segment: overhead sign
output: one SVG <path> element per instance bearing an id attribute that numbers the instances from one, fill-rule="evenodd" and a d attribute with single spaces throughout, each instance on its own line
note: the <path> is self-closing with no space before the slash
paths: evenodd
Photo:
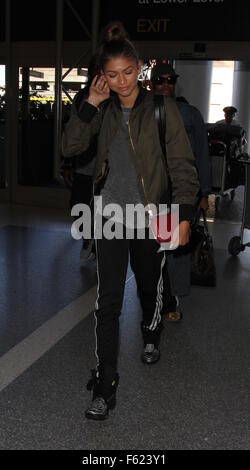
<path id="1" fill-rule="evenodd" d="M 100 19 L 102 27 L 112 20 L 119 20 L 123 22 L 132 40 L 169 40 L 182 41 L 186 40 L 197 41 L 250 41 L 250 13 L 249 0 L 100 0 Z M 11 34 L 12 40 L 56 40 L 56 35 L 57 1 L 45 0 L 41 3 L 41 11 L 30 21 L 30 15 L 34 1 L 11 0 Z M 64 13 L 63 17 L 64 25 L 64 40 L 90 40 L 87 30 L 91 33 L 93 0 L 73 0 L 69 2 L 63 1 Z M 4 39 L 4 13 L 0 17 L 0 38 Z M 5 0 L 0 0 L 0 11 L 4 12 Z M 79 22 L 79 18 L 85 24 L 85 31 Z"/>
<path id="2" fill-rule="evenodd" d="M 249 26 L 250 18 L 250 13 L 249 2 L 241 0 L 134 0 L 128 1 L 106 0 L 101 0 L 101 20 L 102 26 L 112 20 L 121 20 L 130 34 L 131 39 L 138 40 L 174 40 L 215 41 L 219 40 L 228 41 L 246 41 L 250 40 L 250 30 Z"/>

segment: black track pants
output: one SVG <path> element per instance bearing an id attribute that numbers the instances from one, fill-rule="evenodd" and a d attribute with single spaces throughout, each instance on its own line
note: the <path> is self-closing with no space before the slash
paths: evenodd
<path id="1" fill-rule="evenodd" d="M 165 252 L 158 252 L 159 246 L 154 240 L 147 239 L 121 240 L 117 239 L 109 240 L 103 239 L 101 240 L 96 240 L 97 258 L 98 282 L 98 295 L 96 305 L 96 340 L 97 346 L 96 353 L 98 360 L 98 365 L 111 368 L 115 371 L 117 368 L 117 363 L 119 336 L 119 317 L 121 312 L 129 257 L 130 256 L 131 267 L 135 275 L 137 285 L 143 313 L 143 323 L 148 326 L 150 330 L 154 331 L 161 321 L 161 313 L 163 306 L 163 270 L 166 259 Z"/>

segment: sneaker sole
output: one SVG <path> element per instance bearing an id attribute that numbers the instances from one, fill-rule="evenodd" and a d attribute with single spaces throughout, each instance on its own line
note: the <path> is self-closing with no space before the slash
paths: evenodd
<path id="1" fill-rule="evenodd" d="M 97 421 L 102 421 L 108 418 L 109 416 L 109 411 L 114 409 L 116 406 L 116 398 L 110 401 L 112 402 L 110 404 L 106 415 L 100 415 L 88 412 L 88 411 L 85 412 L 85 416 L 87 419 L 91 419 Z"/>
<path id="2" fill-rule="evenodd" d="M 161 355 L 159 354 L 158 358 L 156 360 L 150 361 L 152 360 L 148 361 L 143 357 L 145 356 L 141 356 L 141 360 L 144 364 L 151 365 L 156 364 L 160 359 Z"/>
<path id="3" fill-rule="evenodd" d="M 88 420 L 89 419 L 97 421 L 102 421 L 108 418 L 109 416 L 109 414 L 103 415 L 97 415 L 86 412 L 85 411 L 85 416 Z"/>

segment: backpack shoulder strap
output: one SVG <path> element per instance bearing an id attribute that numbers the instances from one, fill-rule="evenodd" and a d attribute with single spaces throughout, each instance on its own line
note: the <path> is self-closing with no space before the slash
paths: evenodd
<path id="1" fill-rule="evenodd" d="M 162 150 L 162 156 L 167 173 L 168 174 L 167 154 L 166 147 L 165 139 L 166 131 L 166 111 L 165 107 L 164 96 L 155 94 L 154 97 L 155 117 L 158 127 L 160 142 Z"/>

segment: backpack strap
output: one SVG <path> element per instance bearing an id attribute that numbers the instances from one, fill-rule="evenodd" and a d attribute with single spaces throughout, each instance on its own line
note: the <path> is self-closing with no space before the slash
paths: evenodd
<path id="1" fill-rule="evenodd" d="M 168 180 L 168 193 L 170 196 L 171 192 L 171 180 L 170 180 L 168 164 L 167 159 L 167 153 L 165 137 L 166 133 L 166 111 L 164 97 L 163 95 L 154 94 L 154 99 L 155 117 L 158 127 L 160 143 L 161 144 L 162 152 L 161 156 L 166 172 Z"/>
<path id="2" fill-rule="evenodd" d="M 154 96 L 155 114 L 156 121 L 158 126 L 160 141 L 162 149 L 162 152 L 166 161 L 166 146 L 165 142 L 166 124 L 166 113 L 164 100 L 164 96 L 155 94 Z"/>

